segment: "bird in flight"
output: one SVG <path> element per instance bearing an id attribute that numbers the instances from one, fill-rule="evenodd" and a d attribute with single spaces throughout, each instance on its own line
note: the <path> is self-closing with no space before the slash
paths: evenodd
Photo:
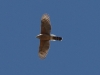
<path id="1" fill-rule="evenodd" d="M 50 44 L 50 40 L 54 41 L 59 40 L 57 41 L 62 41 L 62 37 L 59 37 L 53 34 L 50 34 L 51 30 L 50 18 L 49 18 L 48 14 L 44 14 L 41 19 L 41 33 L 39 35 L 38 34 L 36 38 L 40 39 L 39 51 L 38 54 L 41 59 L 44 59 L 46 56 L 49 50 Z"/>

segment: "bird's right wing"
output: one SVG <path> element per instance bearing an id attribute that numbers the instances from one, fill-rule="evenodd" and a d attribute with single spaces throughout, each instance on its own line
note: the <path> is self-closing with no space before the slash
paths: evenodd
<path id="1" fill-rule="evenodd" d="M 39 53 L 39 57 L 42 59 L 44 59 L 46 56 L 49 50 L 50 43 L 49 40 L 40 40 Z"/>

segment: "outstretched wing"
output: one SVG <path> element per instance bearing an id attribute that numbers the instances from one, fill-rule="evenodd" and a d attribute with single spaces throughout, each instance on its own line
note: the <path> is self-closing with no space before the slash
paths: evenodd
<path id="1" fill-rule="evenodd" d="M 48 52 L 50 44 L 49 40 L 40 40 L 39 53 L 39 57 L 42 59 L 44 59 L 46 56 Z"/>
<path id="2" fill-rule="evenodd" d="M 41 19 L 41 34 L 49 34 L 50 35 L 51 30 L 50 19 L 48 15 L 46 14 L 44 14 Z"/>

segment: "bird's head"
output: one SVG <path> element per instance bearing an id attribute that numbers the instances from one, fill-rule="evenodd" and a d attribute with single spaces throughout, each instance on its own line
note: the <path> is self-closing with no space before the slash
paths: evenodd
<path id="1" fill-rule="evenodd" d="M 41 38 L 39 37 L 43 34 L 40 34 L 35 37 L 39 39 Z"/>

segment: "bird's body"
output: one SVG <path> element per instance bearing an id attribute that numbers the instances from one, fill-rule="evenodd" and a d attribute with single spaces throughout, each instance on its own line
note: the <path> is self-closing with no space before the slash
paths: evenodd
<path id="1" fill-rule="evenodd" d="M 44 34 L 39 34 L 38 37 L 40 40 L 50 40 L 51 39 L 50 35 Z"/>
<path id="2" fill-rule="evenodd" d="M 41 40 L 49 40 L 54 41 L 59 40 L 57 41 L 62 41 L 62 37 L 59 37 L 55 35 L 50 35 L 44 34 L 40 34 L 36 37 L 39 38 Z"/>
<path id="3" fill-rule="evenodd" d="M 46 56 L 48 52 L 50 45 L 50 40 L 56 40 L 61 41 L 62 39 L 62 37 L 59 37 L 53 34 L 49 34 L 51 33 L 51 28 L 50 19 L 48 15 L 46 14 L 44 14 L 41 19 L 41 33 L 38 35 L 37 36 L 38 39 L 40 39 L 39 54 L 39 57 L 42 59 L 44 59 Z"/>

